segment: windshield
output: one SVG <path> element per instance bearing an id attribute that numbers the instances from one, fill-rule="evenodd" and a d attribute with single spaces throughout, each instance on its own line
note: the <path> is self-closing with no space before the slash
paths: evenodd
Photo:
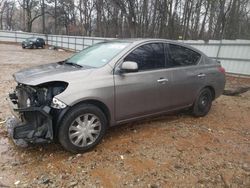
<path id="1" fill-rule="evenodd" d="M 99 43 L 89 47 L 78 53 L 73 56 L 66 61 L 66 63 L 71 63 L 77 64 L 83 66 L 92 67 L 96 68 L 101 67 L 106 64 L 111 60 L 126 47 L 127 47 L 129 43 L 125 42 L 109 42 L 107 43 Z"/>
<path id="2" fill-rule="evenodd" d="M 36 38 L 28 38 L 27 37 L 26 42 L 32 41 L 36 41 Z"/>

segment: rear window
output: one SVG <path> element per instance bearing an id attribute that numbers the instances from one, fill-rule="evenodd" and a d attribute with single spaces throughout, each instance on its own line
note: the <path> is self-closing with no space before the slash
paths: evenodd
<path id="1" fill-rule="evenodd" d="M 169 61 L 167 62 L 167 66 L 170 67 L 188 66 L 192 65 L 196 65 L 198 62 L 201 56 L 200 54 L 188 48 L 182 46 L 171 44 L 169 44 L 169 52 L 168 50 Z"/>

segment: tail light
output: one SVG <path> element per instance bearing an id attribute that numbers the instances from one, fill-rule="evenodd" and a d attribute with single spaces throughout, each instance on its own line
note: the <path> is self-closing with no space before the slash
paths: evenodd
<path id="1" fill-rule="evenodd" d="M 224 75 L 225 73 L 225 69 L 224 68 L 220 66 L 221 67 L 218 67 L 219 72 L 223 73 Z"/>

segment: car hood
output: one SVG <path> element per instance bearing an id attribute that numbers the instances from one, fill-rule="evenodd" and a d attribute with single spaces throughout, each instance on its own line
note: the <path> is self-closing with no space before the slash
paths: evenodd
<path id="1" fill-rule="evenodd" d="M 70 80 L 74 80 L 75 78 L 80 76 L 82 77 L 86 77 L 91 71 L 91 69 L 82 68 L 73 66 L 71 65 L 65 64 L 58 62 L 60 63 L 55 63 L 43 65 L 38 66 L 21 70 L 22 71 L 16 72 L 13 76 L 14 78 L 17 82 L 22 84 L 35 86 L 40 84 L 55 81 L 60 81 L 69 82 Z M 81 72 L 80 74 L 76 74 L 77 72 Z"/>

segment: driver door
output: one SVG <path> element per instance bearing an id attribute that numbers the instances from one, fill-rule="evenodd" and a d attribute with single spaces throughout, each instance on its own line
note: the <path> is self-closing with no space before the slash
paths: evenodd
<path id="1" fill-rule="evenodd" d="M 123 62 L 128 61 L 135 61 L 138 65 L 138 72 L 131 72 L 119 74 L 114 74 L 115 88 L 115 97 L 116 119 L 119 123 L 119 121 L 127 120 L 135 118 L 146 115 L 153 114 L 158 112 L 167 110 L 168 106 L 166 102 L 168 100 L 169 90 L 169 84 L 171 80 L 171 72 L 165 68 L 165 51 L 163 43 L 151 43 L 149 44 L 145 44 L 137 48 L 129 54 L 124 58 Z"/>

